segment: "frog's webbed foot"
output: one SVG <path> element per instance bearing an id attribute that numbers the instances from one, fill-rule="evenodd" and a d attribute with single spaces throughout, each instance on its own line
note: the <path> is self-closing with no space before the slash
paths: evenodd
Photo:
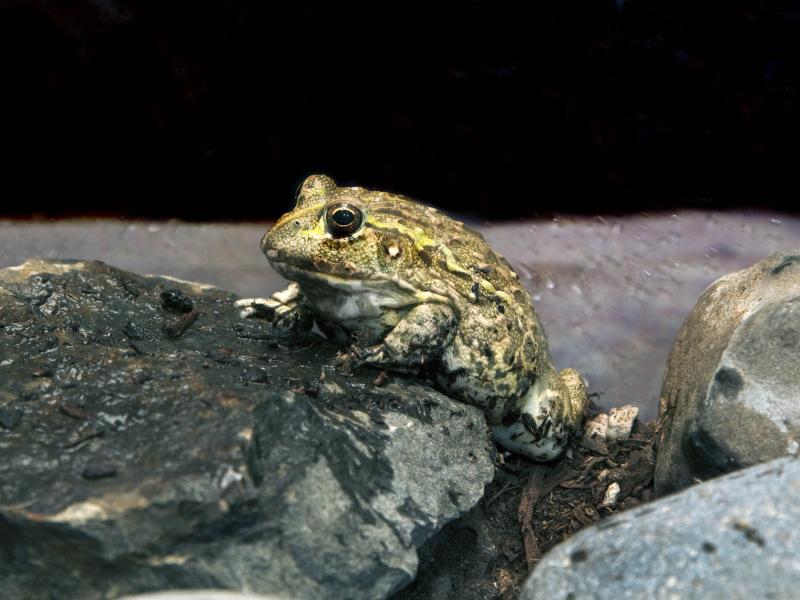
<path id="1" fill-rule="evenodd" d="M 356 342 L 349 346 L 346 350 L 338 352 L 335 359 L 337 369 L 345 373 L 351 373 L 356 369 L 368 363 L 370 358 L 380 352 L 384 345 L 382 344 L 371 346 L 364 346 Z"/>
<path id="2" fill-rule="evenodd" d="M 502 422 L 492 425 L 495 438 L 505 448 L 539 461 L 548 461 L 557 458 L 563 451 L 570 436 L 579 430 L 588 398 L 584 383 L 579 373 L 573 369 L 565 369 L 558 375 L 551 369 L 541 375 L 528 391 L 503 418 Z"/>
<path id="3" fill-rule="evenodd" d="M 364 348 L 357 345 L 353 346 L 352 351 L 362 365 L 390 366 L 397 363 L 392 352 L 385 343 L 375 345 Z"/>
<path id="4" fill-rule="evenodd" d="M 240 310 L 240 318 L 256 318 L 265 320 L 280 328 L 295 330 L 309 330 L 313 324 L 313 318 L 310 312 L 304 306 L 299 286 L 295 283 L 290 283 L 286 289 L 275 293 L 269 298 L 249 298 L 237 300 L 234 304 Z"/>
<path id="5" fill-rule="evenodd" d="M 334 366 L 336 370 L 346 375 L 350 375 L 356 367 L 350 352 L 349 349 L 340 351 L 334 356 Z"/>

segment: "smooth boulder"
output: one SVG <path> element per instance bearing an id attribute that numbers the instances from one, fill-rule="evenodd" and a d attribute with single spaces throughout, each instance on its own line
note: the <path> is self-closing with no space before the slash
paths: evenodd
<path id="1" fill-rule="evenodd" d="M 727 472 L 798 452 L 800 440 L 800 249 L 775 253 L 747 269 L 721 277 L 704 292 L 679 332 L 670 353 L 660 399 L 659 416 L 661 423 L 655 481 L 655 494 L 662 495 Z"/>
<path id="2" fill-rule="evenodd" d="M 385 598 L 414 579 L 418 547 L 449 521 L 467 512 L 481 497 L 494 472 L 494 447 L 482 413 L 407 379 L 364 369 L 349 377 L 333 369 L 336 348 L 314 335 L 286 335 L 263 323 L 239 320 L 232 294 L 211 287 L 130 273 L 96 262 L 31 260 L 0 274 L 0 597 L 22 599 L 47 597 L 92 599 L 168 589 L 220 588 L 304 599 Z"/>
<path id="3" fill-rule="evenodd" d="M 525 584 L 519 600 L 579 598 L 618 600 L 624 598 L 660 598 L 703 599 L 756 598 L 791 599 L 797 597 L 797 583 L 800 579 L 800 500 L 800 460 L 794 457 L 784 457 L 709 481 L 635 509 L 621 513 L 580 532 L 545 555 Z"/>

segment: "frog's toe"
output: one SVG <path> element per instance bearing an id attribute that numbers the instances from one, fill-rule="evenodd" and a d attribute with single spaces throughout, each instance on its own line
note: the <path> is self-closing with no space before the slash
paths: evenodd
<path id="1" fill-rule="evenodd" d="M 352 344 L 350 347 L 350 353 L 359 365 L 366 364 L 382 364 L 386 359 L 386 347 L 382 344 L 367 346 L 362 346 L 358 344 Z"/>
<path id="2" fill-rule="evenodd" d="M 491 426 L 496 441 L 505 448 L 511 451 L 528 457 L 535 461 L 544 462 L 554 460 L 562 454 L 567 441 L 567 435 L 549 435 L 542 437 L 539 431 L 533 429 L 521 419 L 508 425 L 499 424 Z"/>
<path id="3" fill-rule="evenodd" d="M 336 369 L 342 373 L 350 375 L 357 368 L 364 364 L 364 362 L 360 356 L 361 350 L 354 346 L 352 346 L 346 350 L 338 352 L 334 358 L 334 364 Z"/>
<path id="4" fill-rule="evenodd" d="M 568 398 L 563 410 L 564 414 L 563 418 L 571 428 L 578 428 L 582 420 L 585 409 L 588 403 L 588 395 L 583 378 L 577 370 L 571 368 L 567 368 L 561 371 L 559 375 L 566 389 Z"/>
<path id="5" fill-rule="evenodd" d="M 388 350 L 385 346 L 381 344 L 364 349 L 361 349 L 361 353 L 360 357 L 363 364 L 383 365 L 390 361 Z"/>
<path id="6" fill-rule="evenodd" d="M 336 370 L 345 373 L 350 373 L 352 370 L 352 362 L 351 357 L 349 351 L 338 351 L 333 360 Z"/>
<path id="7" fill-rule="evenodd" d="M 553 372 L 548 376 L 542 377 L 534 383 L 516 407 L 505 416 L 502 423 L 493 424 L 493 429 L 497 442 L 508 449 L 527 456 L 538 461 L 547 461 L 555 459 L 563 452 L 570 436 L 579 429 L 587 399 L 586 389 L 580 374 L 573 369 L 566 369 L 557 375 Z"/>
<path id="8" fill-rule="evenodd" d="M 259 318 L 271 321 L 275 318 L 276 309 L 280 304 L 268 298 L 246 298 L 234 301 L 234 306 L 239 309 L 239 314 L 241 318 Z"/>

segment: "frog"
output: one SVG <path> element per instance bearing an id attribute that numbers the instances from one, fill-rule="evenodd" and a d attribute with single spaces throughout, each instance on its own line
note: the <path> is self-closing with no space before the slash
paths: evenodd
<path id="1" fill-rule="evenodd" d="M 316 326 L 322 335 L 345 349 L 339 354 L 339 365 L 349 369 L 365 367 L 422 376 L 447 395 L 482 409 L 496 441 L 505 449 L 543 463 L 561 457 L 571 436 L 579 431 L 589 396 L 580 373 L 570 367 L 558 372 L 553 366 L 546 337 L 530 296 L 510 263 L 490 246 L 480 233 L 429 205 L 399 194 L 356 187 L 340 187 L 327 175 L 311 175 L 297 189 L 294 208 L 279 218 L 261 239 L 261 249 L 272 267 L 291 283 L 268 298 L 246 298 L 235 302 L 243 318 L 264 318 L 276 326 L 297 329 Z"/>

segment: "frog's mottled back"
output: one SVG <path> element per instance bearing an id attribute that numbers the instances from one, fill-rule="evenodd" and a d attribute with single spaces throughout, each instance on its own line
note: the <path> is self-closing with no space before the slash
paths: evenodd
<path id="1" fill-rule="evenodd" d="M 578 374 L 569 369 L 559 377 L 552 368 L 546 341 L 529 296 L 508 262 L 491 249 L 480 234 L 429 206 L 395 194 L 352 187 L 339 187 L 327 176 L 311 176 L 300 187 L 295 208 L 280 218 L 262 240 L 262 248 L 275 269 L 300 286 L 291 308 L 310 311 L 322 329 L 333 338 L 354 343 L 350 358 L 360 363 L 401 371 L 426 372 L 447 392 L 484 408 L 498 440 L 509 448 L 539 459 L 553 458 L 562 450 L 569 432 L 579 424 L 586 398 Z"/>

